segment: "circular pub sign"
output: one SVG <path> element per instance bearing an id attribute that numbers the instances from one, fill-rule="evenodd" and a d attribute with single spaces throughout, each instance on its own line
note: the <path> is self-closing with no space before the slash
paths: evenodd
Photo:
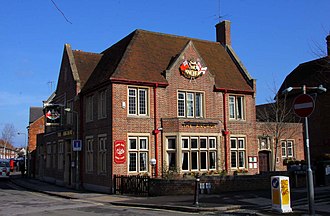
<path id="1" fill-rule="evenodd" d="M 314 102 L 313 98 L 309 95 L 305 94 L 300 94 L 302 95 L 297 96 L 294 101 L 294 105 L 293 106 L 295 114 L 300 117 L 308 117 L 313 112 L 314 108 Z"/>

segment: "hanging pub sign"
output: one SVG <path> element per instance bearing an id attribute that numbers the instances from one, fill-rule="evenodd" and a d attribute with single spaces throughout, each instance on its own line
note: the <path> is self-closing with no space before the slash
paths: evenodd
<path id="1" fill-rule="evenodd" d="M 180 65 L 179 69 L 181 74 L 185 77 L 189 79 L 193 79 L 197 78 L 205 73 L 207 69 L 207 67 L 202 67 L 201 63 L 197 61 L 190 60 L 186 60 Z"/>
<path id="2" fill-rule="evenodd" d="M 46 126 L 58 126 L 60 125 L 61 115 L 61 106 L 56 104 L 50 104 L 46 106 L 45 106 L 44 110 L 44 114 L 46 118 Z"/>
<path id="3" fill-rule="evenodd" d="M 125 141 L 121 140 L 116 140 L 114 144 L 114 162 L 118 164 L 126 163 L 125 162 L 126 158 L 125 154 L 126 156 L 126 148 Z"/>

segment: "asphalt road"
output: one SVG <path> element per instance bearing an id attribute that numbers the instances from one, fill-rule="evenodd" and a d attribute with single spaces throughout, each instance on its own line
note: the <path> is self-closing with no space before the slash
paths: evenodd
<path id="1" fill-rule="evenodd" d="M 32 192 L 12 184 L 9 180 L 4 179 L 0 179 L 0 201 L 1 205 L 0 212 L 1 216 L 15 215 L 34 216 L 75 216 L 73 215 L 86 216 L 115 215 L 119 216 L 123 215 L 128 216 L 138 215 L 149 216 L 157 215 L 161 216 L 188 215 L 217 215 L 214 213 L 192 213 L 178 212 L 163 210 L 123 207 L 107 204 L 84 200 L 68 199 L 51 196 L 36 192 Z"/>

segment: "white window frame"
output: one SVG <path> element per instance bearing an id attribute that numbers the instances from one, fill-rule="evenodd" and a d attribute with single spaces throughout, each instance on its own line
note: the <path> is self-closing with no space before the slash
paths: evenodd
<path id="1" fill-rule="evenodd" d="M 231 137 L 230 140 L 230 161 L 231 169 L 233 170 L 242 169 L 246 169 L 247 164 L 246 155 L 246 138 L 242 137 Z M 235 145 L 233 147 L 232 143 L 233 145 L 232 141 L 235 141 Z M 233 155 L 235 155 L 235 160 L 233 159 Z M 241 157 L 241 152 L 244 155 L 242 156 Z M 240 158 L 241 160 L 242 158 L 242 166 L 241 163 Z"/>
<path id="2" fill-rule="evenodd" d="M 177 147 L 177 138 L 173 136 L 168 136 L 170 137 L 166 137 L 167 156 L 167 165 L 169 170 L 172 169 L 177 169 L 177 156 L 176 151 Z M 169 141 L 170 139 L 172 143 L 174 140 L 174 146 L 169 147 Z M 170 160 L 174 159 L 174 162 Z M 171 155 L 175 155 L 173 156 L 171 158 Z"/>
<path id="3" fill-rule="evenodd" d="M 178 117 L 191 118 L 203 118 L 204 116 L 204 93 L 202 92 L 182 91 L 178 91 L 177 94 L 177 115 Z M 198 101 L 197 97 L 198 98 L 200 99 Z"/>
<path id="4" fill-rule="evenodd" d="M 294 156 L 294 141 L 292 140 L 281 140 L 281 150 L 282 158 L 293 158 Z M 290 145 L 287 144 L 291 143 L 290 144 Z"/>
<path id="5" fill-rule="evenodd" d="M 245 97 L 240 95 L 230 95 L 229 98 L 228 106 L 229 108 L 229 119 L 232 120 L 245 120 Z"/>
<path id="6" fill-rule="evenodd" d="M 145 136 L 129 136 L 128 139 L 128 172 L 131 173 L 147 173 L 149 170 L 149 137 Z M 133 149 L 131 145 L 131 140 L 135 140 L 136 145 Z M 133 166 L 132 164 L 133 162 L 131 156 L 135 156 L 134 157 L 135 160 Z M 145 145 L 146 146 L 142 146 L 142 141 L 144 141 Z M 142 163 L 144 163 L 143 167 Z M 135 169 L 130 169 L 133 168 Z"/>
<path id="7" fill-rule="evenodd" d="M 217 146 L 216 142 L 217 138 L 213 136 L 182 136 L 181 139 L 181 147 L 182 153 L 181 169 L 183 172 L 192 171 L 199 171 L 216 170 L 217 166 L 217 153 L 216 146 Z M 202 140 L 206 142 L 203 146 L 202 144 Z M 210 145 L 211 142 L 214 143 L 214 147 Z M 196 145 L 192 144 L 192 142 L 196 142 Z M 210 155 L 214 155 L 214 157 L 210 157 Z M 211 159 L 215 159 L 212 162 Z M 203 157 L 205 159 L 202 161 Z M 201 156 L 204 154 L 204 157 Z"/>
<path id="8" fill-rule="evenodd" d="M 147 88 L 129 87 L 128 88 L 127 92 L 128 96 L 128 107 L 127 112 L 129 116 L 148 116 L 149 110 L 149 91 Z M 133 93 L 135 94 L 130 94 Z"/>

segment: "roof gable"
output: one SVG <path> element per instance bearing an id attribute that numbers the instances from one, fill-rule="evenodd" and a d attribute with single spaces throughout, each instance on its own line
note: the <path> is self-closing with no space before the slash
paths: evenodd
<path id="1" fill-rule="evenodd" d="M 209 73 L 209 69 L 205 66 L 207 66 L 205 62 L 194 45 L 193 41 L 189 40 L 182 50 L 170 63 L 167 69 L 166 70 L 166 79 L 169 75 L 170 71 L 180 71 L 181 74 L 187 78 L 192 79 L 194 79 L 207 73 L 211 75 L 214 79 L 214 75 L 211 73 Z M 195 68 L 191 71 L 191 64 L 196 64 L 199 69 Z M 176 68 L 172 68 L 174 67 L 178 67 L 176 66 L 181 65 L 181 69 L 180 67 Z M 186 69 L 188 70 L 183 70 L 183 66 Z"/>

